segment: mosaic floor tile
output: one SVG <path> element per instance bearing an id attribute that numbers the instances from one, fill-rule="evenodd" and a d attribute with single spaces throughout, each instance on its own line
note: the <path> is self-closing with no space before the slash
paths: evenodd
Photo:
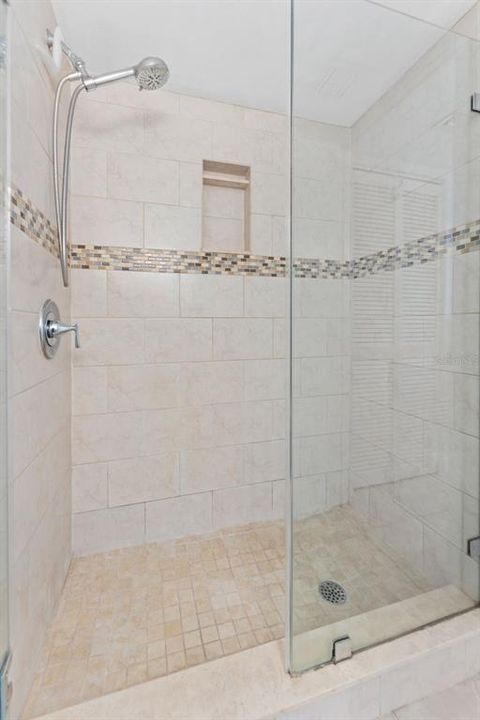
<path id="1" fill-rule="evenodd" d="M 137 683 L 177 671 L 282 637 L 284 633 L 285 609 L 285 544 L 283 522 L 253 524 L 202 536 L 103 553 L 73 560 L 56 615 L 50 627 L 39 669 L 27 708 L 26 717 L 32 717 Z M 361 524 L 346 506 L 295 523 L 295 575 L 294 632 L 303 632 L 420 593 L 428 588 L 423 587 L 368 539 Z M 334 579 L 345 587 L 348 601 L 343 605 L 333 605 L 321 599 L 317 586 L 323 579 Z"/>

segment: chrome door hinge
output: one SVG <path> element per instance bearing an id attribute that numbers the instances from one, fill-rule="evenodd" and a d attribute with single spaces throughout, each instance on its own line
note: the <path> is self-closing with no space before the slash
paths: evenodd
<path id="1" fill-rule="evenodd" d="M 475 112 L 480 113 L 480 93 L 476 92 L 471 95 L 471 103 L 470 105 L 471 111 Z"/>
<path id="2" fill-rule="evenodd" d="M 351 640 L 349 636 L 345 636 L 339 638 L 333 642 L 332 657 L 333 662 L 337 663 L 347 659 L 351 657 L 353 653 L 352 648 Z"/>
<path id="3" fill-rule="evenodd" d="M 467 541 L 467 549 L 468 555 L 474 559 L 480 560 L 480 536 L 475 537 L 471 538 Z"/>

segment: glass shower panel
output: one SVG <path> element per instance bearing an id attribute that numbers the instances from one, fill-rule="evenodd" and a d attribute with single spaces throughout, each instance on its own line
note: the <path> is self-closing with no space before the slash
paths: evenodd
<path id="1" fill-rule="evenodd" d="M 6 66 L 7 52 L 7 7 L 5 2 L 0 2 L 0 669 L 6 662 L 9 647 L 8 602 L 8 501 L 7 486 L 8 482 L 7 467 L 7 396 L 6 373 L 7 352 L 6 313 L 6 296 L 8 232 L 7 193 L 8 184 L 7 167 L 7 70 Z M 0 684 L 0 714 L 2 718 L 5 710 L 5 690 L 2 677 Z"/>
<path id="2" fill-rule="evenodd" d="M 290 670 L 297 673 L 474 607 L 479 600 L 479 565 L 474 550 L 479 530 L 479 402 L 478 349 L 479 344 L 480 114 L 471 111 L 470 97 L 480 86 L 478 43 L 472 38 L 362 0 L 328 1 L 295 0 L 293 5 L 292 98 L 292 242 L 291 423 L 292 505 L 290 641 Z"/>

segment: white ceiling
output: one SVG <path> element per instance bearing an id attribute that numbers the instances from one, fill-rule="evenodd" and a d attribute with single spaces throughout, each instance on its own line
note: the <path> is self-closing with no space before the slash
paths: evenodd
<path id="1" fill-rule="evenodd" d="M 158 55 L 164 58 L 170 67 L 169 89 L 262 109 L 286 112 L 288 108 L 289 38 L 289 0 L 52 0 L 66 41 L 84 58 L 91 73 L 105 72 L 133 64 L 144 56 Z M 295 0 L 295 111 L 297 115 L 335 124 L 351 126 L 430 47 L 443 35 L 443 28 L 449 28 L 474 4 L 474 0 Z"/>

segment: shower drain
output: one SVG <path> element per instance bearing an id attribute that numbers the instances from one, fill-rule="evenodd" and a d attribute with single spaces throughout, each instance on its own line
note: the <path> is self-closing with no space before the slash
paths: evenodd
<path id="1" fill-rule="evenodd" d="M 319 588 L 319 592 L 322 598 L 328 602 L 334 604 L 344 604 L 348 598 L 345 590 L 342 585 L 332 580 L 325 580 L 320 583 Z"/>

